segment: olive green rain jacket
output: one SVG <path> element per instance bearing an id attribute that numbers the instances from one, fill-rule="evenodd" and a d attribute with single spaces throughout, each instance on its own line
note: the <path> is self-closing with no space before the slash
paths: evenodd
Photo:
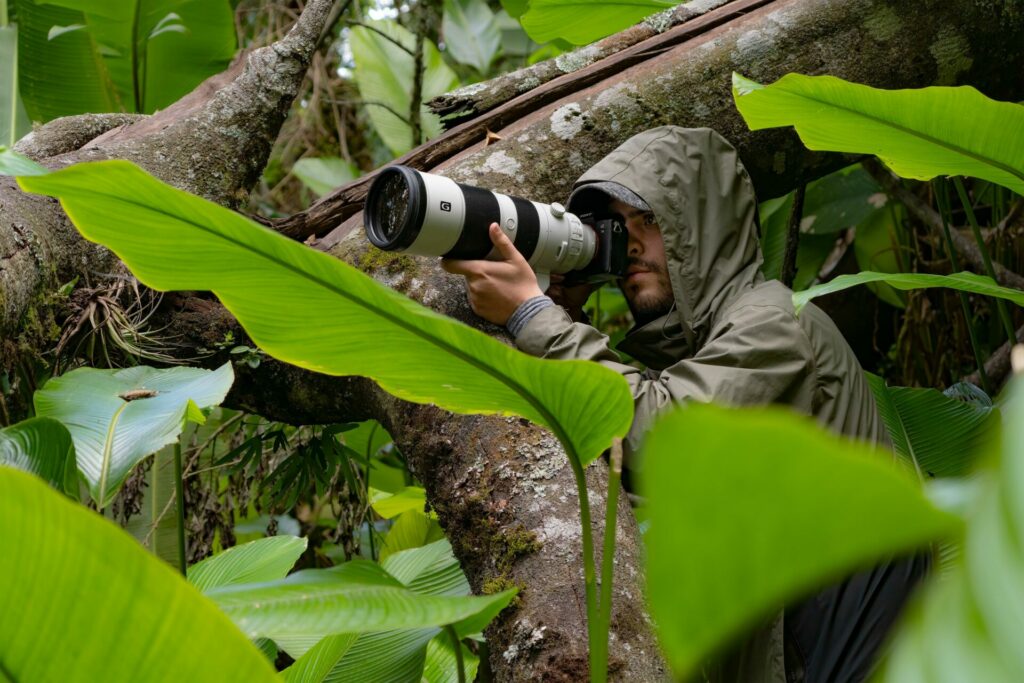
<path id="1" fill-rule="evenodd" d="M 628 140 L 580 178 L 570 199 L 570 210 L 577 209 L 580 189 L 593 182 L 611 181 L 629 188 L 650 205 L 661 229 L 676 307 L 666 316 L 630 331 L 619 347 L 647 366 L 645 371 L 622 363 L 605 336 L 587 324 L 573 323 L 562 307 L 544 308 L 529 321 L 515 340 L 519 347 L 532 355 L 558 359 L 591 359 L 619 372 L 628 380 L 635 400 L 635 420 L 627 444 L 633 452 L 656 415 L 676 403 L 694 401 L 740 406 L 776 403 L 790 405 L 834 431 L 875 444 L 889 444 L 887 433 L 857 359 L 829 317 L 811 304 L 796 316 L 789 289 L 777 281 L 766 281 L 759 270 L 762 263 L 756 220 L 757 205 L 751 181 L 734 148 L 715 131 L 667 126 L 649 130 Z M 738 681 L 782 681 L 781 629 L 767 629 L 742 649 L 743 672 Z M 626 463 L 635 471 L 643 465 L 632 460 Z"/>

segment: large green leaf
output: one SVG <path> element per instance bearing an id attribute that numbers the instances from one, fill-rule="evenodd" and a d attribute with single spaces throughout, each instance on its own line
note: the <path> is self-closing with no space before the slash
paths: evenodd
<path id="1" fill-rule="evenodd" d="M 448 632 L 442 632 L 427 644 L 422 680 L 423 683 L 460 683 L 455 650 Z M 464 680 L 469 681 L 475 681 L 479 665 L 479 658 L 468 649 L 463 643 L 458 644 L 462 651 Z"/>
<path id="2" fill-rule="evenodd" d="M 39 3 L 34 0 L 18 0 L 19 52 L 19 77 L 22 97 L 29 116 L 34 120 L 44 122 L 62 116 L 94 112 L 131 111 L 131 102 L 120 102 L 98 44 L 86 30 L 67 31 L 51 41 L 49 35 L 54 26 L 84 26 L 85 18 L 82 12 Z"/>
<path id="3" fill-rule="evenodd" d="M 936 390 L 904 387 L 889 387 L 881 377 L 868 373 L 867 378 L 897 453 L 908 460 L 923 476 L 938 477 L 957 477 L 970 473 L 978 449 L 991 434 L 998 419 L 998 412 L 992 407 L 955 399 Z"/>
<path id="4" fill-rule="evenodd" d="M 442 28 L 446 49 L 458 62 L 472 66 L 482 74 L 486 74 L 500 46 L 501 37 L 494 13 L 484 0 L 445 0 Z"/>
<path id="5" fill-rule="evenodd" d="M 152 463 L 145 475 L 145 486 L 142 491 L 142 502 L 137 514 L 133 514 L 124 526 L 127 531 L 152 553 L 174 566 L 180 566 L 177 529 L 176 482 L 173 447 L 165 447 L 153 455 Z M 188 438 L 183 436 L 182 443 Z"/>
<path id="6" fill-rule="evenodd" d="M 360 634 L 354 643 L 346 640 L 348 636 L 328 636 L 308 650 L 296 649 L 294 641 L 288 643 L 290 652 L 303 652 L 302 656 L 285 672 L 289 680 L 311 683 L 322 681 L 343 681 L 347 683 L 420 683 L 428 643 L 441 632 L 437 627 Z M 443 539 L 422 547 L 395 553 L 381 563 L 383 568 L 413 591 L 429 595 L 470 595 L 470 589 L 447 540 Z"/>
<path id="7" fill-rule="evenodd" d="M 815 234 L 831 234 L 849 227 L 857 226 L 888 203 L 888 197 L 877 183 L 859 163 L 835 172 L 808 184 L 802 215 L 803 219 L 802 231 Z"/>
<path id="8" fill-rule="evenodd" d="M 224 208 L 161 183 L 126 161 L 110 161 L 76 165 L 44 176 L 18 179 L 25 190 L 56 196 L 85 237 L 109 246 L 146 285 L 163 290 L 213 290 L 262 349 L 282 360 L 326 374 L 370 376 L 386 390 L 406 400 L 433 404 L 458 412 L 517 414 L 550 428 L 585 466 L 609 446 L 613 437 L 624 435 L 632 421 L 633 401 L 627 385 L 619 374 L 590 361 L 543 361 L 518 352 L 480 332 L 427 309 L 330 256 L 292 241 Z"/>
<path id="9" fill-rule="evenodd" d="M 854 252 L 859 270 L 866 271 L 895 273 L 905 271 L 907 266 L 906 258 L 902 253 L 901 227 L 904 211 L 902 204 L 890 204 L 877 209 L 865 216 L 857 226 L 854 242 Z M 884 283 L 876 282 L 866 284 L 880 299 L 897 308 L 905 308 L 904 295 Z"/>
<path id="10" fill-rule="evenodd" d="M 949 288 L 1008 300 L 1020 306 L 1024 306 L 1024 291 L 1001 286 L 988 277 L 965 271 L 946 276 L 942 275 L 911 273 L 891 273 L 863 272 L 855 274 L 841 275 L 828 282 L 793 294 L 793 303 L 798 313 L 810 301 L 814 298 L 860 285 L 875 282 L 882 282 L 900 290 L 910 290 L 935 287 Z"/>
<path id="11" fill-rule="evenodd" d="M 397 156 L 418 145 L 419 141 L 413 142 L 409 120 L 414 69 L 415 36 L 393 20 L 365 22 L 377 31 L 362 27 L 354 27 L 351 32 L 350 45 L 355 63 L 354 77 L 368 114 L 375 129 L 387 146 Z M 428 40 L 423 41 L 423 61 L 422 102 L 455 88 L 459 83 L 457 75 L 448 67 L 434 44 Z M 421 105 L 421 124 L 426 139 L 440 134 L 440 120 Z"/>
<path id="12" fill-rule="evenodd" d="M 203 591 L 230 585 L 271 581 L 281 579 L 288 573 L 305 550 L 307 545 L 307 539 L 291 536 L 274 536 L 256 540 L 227 549 L 188 568 L 188 578 L 191 583 Z"/>
<path id="13" fill-rule="evenodd" d="M 41 480 L 16 470 L 0 467 L 0 516 L 5 530 L 0 562 L 0 668 L 6 681 L 107 681 L 276 681 L 273 669 L 229 620 L 171 567 L 142 549 L 130 536 L 110 522 L 48 488 Z"/>
<path id="14" fill-rule="evenodd" d="M 38 3 L 57 6 L 81 15 L 84 29 L 54 36 L 48 49 L 58 51 L 65 49 L 62 41 L 84 31 L 89 34 L 90 46 L 100 57 L 114 91 L 112 99 L 121 103 L 126 110 L 148 113 L 171 104 L 208 77 L 224 70 L 234 54 L 236 43 L 232 8 L 228 0 L 123 0 L 116 2 L 105 0 L 34 0 Z M 99 64 L 95 57 L 78 68 Z"/>
<path id="15" fill-rule="evenodd" d="M 308 650 L 295 650 L 295 641 L 289 642 L 290 652 L 304 652 L 286 674 L 289 680 L 309 683 L 323 681 L 343 681 L 347 683 L 420 683 L 424 671 L 428 644 L 433 639 L 446 637 L 436 628 L 360 634 L 353 644 L 346 636 L 328 636 Z M 428 595 L 470 595 L 470 589 L 447 540 L 441 540 L 422 547 L 395 553 L 382 562 L 382 567 L 411 590 Z M 432 672 L 444 670 L 443 651 L 435 655 Z M 493 614 L 480 613 L 475 617 L 489 622 Z M 459 623 L 468 628 L 475 626 L 464 621 Z M 464 628 L 460 634 L 470 634 Z M 454 658 L 453 648 L 449 653 Z"/>
<path id="16" fill-rule="evenodd" d="M 426 545 L 444 537 L 444 533 L 436 519 L 420 510 L 411 509 L 401 513 L 394 520 L 379 550 L 379 556 L 382 561 L 394 553 L 405 550 L 417 548 Z"/>
<path id="17" fill-rule="evenodd" d="M 93 498 L 101 508 L 111 500 L 134 466 L 144 458 L 177 439 L 187 418 L 199 421 L 203 417 L 195 408 L 206 408 L 219 404 L 230 389 L 234 374 L 229 363 L 214 371 L 181 367 L 158 369 L 140 366 L 119 370 L 81 368 L 50 380 L 34 396 L 36 414 L 60 420 L 70 431 L 75 445 L 78 468 L 86 480 Z"/>
<path id="18" fill-rule="evenodd" d="M 19 92 L 18 78 L 17 27 L 13 25 L 0 25 L 0 145 L 13 146 L 16 141 L 32 129 Z"/>
<path id="19" fill-rule="evenodd" d="M 808 184 L 803 208 L 793 289 L 798 291 L 805 288 L 816 280 L 822 267 L 835 246 L 836 232 L 849 227 L 857 226 L 860 237 L 860 224 L 882 210 L 878 207 L 886 202 L 887 198 L 859 165 L 853 165 Z M 786 196 L 765 201 L 760 204 L 761 242 L 764 259 L 762 271 L 768 279 L 780 279 L 794 194 L 790 193 Z"/>
<path id="20" fill-rule="evenodd" d="M 78 492 L 78 476 L 75 464 L 75 455 L 70 433 L 59 421 L 50 418 L 38 417 L 25 420 L 0 431 L 0 464 L 31 473 L 45 480 L 53 487 L 77 498 Z"/>
<path id="21" fill-rule="evenodd" d="M 880 558 L 917 547 L 956 528 L 956 518 L 934 508 L 923 496 L 914 478 L 891 461 L 891 455 L 827 433 L 808 419 L 781 408 L 734 411 L 707 405 L 691 405 L 662 419 L 648 435 L 643 455 L 642 490 L 647 497 L 651 527 L 647 533 L 649 602 L 660 640 L 676 675 L 685 679 L 707 657 L 745 629 L 771 616 L 779 607 Z"/>
<path id="22" fill-rule="evenodd" d="M 32 160 L 0 144 L 0 175 L 11 175 L 22 176 L 47 174 L 49 170 Z"/>
<path id="23" fill-rule="evenodd" d="M 540 43 L 562 38 L 577 45 L 587 44 L 631 26 L 650 14 L 673 7 L 678 3 L 674 0 L 531 0 L 524 14 L 519 17 L 523 27 L 532 39 Z"/>
<path id="24" fill-rule="evenodd" d="M 323 195 L 359 176 L 358 168 L 352 163 L 336 157 L 326 157 L 316 158 L 309 157 L 298 160 L 294 165 L 291 172 L 317 195 Z"/>
<path id="25" fill-rule="evenodd" d="M 927 587 L 894 640 L 892 654 L 878 680 L 895 683 L 981 681 L 996 683 L 1009 683 L 1024 680 L 1024 651 L 1020 647 L 1020 635 L 1024 622 L 1024 439 L 1024 386 L 1018 376 L 1010 386 L 1011 399 L 1002 407 L 1005 415 L 1000 467 L 984 473 L 968 514 L 962 557 L 951 573 Z"/>
<path id="26" fill-rule="evenodd" d="M 937 176 L 962 175 L 983 178 L 1024 195 L 1024 106 L 992 100 L 970 86 L 887 91 L 847 82 L 831 76 L 807 76 L 790 73 L 768 87 L 734 73 L 733 90 L 736 104 L 751 130 L 794 125 L 806 147 L 815 150 L 878 155 L 897 175 L 926 181 Z"/>
<path id="27" fill-rule="evenodd" d="M 360 636 L 354 633 L 327 636 L 318 642 L 301 656 L 281 674 L 284 679 L 290 683 L 319 683 L 325 680 L 337 664 L 349 651 Z M 380 652 L 384 656 L 388 653 Z"/>
<path id="28" fill-rule="evenodd" d="M 417 511 L 422 513 L 426 507 L 426 498 L 425 491 L 422 487 L 408 486 L 395 493 L 390 493 L 373 489 L 370 492 L 370 503 L 374 511 L 383 518 L 390 519 L 398 516 L 408 511 Z"/>
<path id="29" fill-rule="evenodd" d="M 507 604 L 515 594 L 514 590 L 487 596 L 446 596 L 415 593 L 374 563 L 358 559 L 328 570 L 303 570 L 282 580 L 257 584 L 228 586 L 211 589 L 205 592 L 249 637 L 288 638 L 364 632 L 401 628 L 421 628 L 459 622 L 481 612 L 490 612 Z"/>

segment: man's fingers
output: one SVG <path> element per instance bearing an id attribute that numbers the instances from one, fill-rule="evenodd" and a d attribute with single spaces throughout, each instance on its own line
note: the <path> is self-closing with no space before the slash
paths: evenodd
<path id="1" fill-rule="evenodd" d="M 508 261 L 512 261 L 523 258 L 506 234 L 502 231 L 497 223 L 492 223 L 489 227 L 489 234 L 492 242 L 504 260 Z"/>
<path id="2" fill-rule="evenodd" d="M 477 274 L 480 270 L 479 265 L 479 261 L 454 259 L 441 259 L 441 267 L 446 271 L 453 274 L 468 276 Z"/>

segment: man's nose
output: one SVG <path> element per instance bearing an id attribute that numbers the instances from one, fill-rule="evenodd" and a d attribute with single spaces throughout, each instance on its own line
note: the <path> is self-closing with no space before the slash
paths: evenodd
<path id="1" fill-rule="evenodd" d="M 636 228 L 630 221 L 626 224 L 628 237 L 627 246 L 627 251 L 629 255 L 641 255 L 643 251 L 643 244 Z"/>

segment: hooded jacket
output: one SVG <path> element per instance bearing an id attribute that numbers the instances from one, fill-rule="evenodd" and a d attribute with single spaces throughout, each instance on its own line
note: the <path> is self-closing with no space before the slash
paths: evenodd
<path id="1" fill-rule="evenodd" d="M 775 403 L 791 405 L 834 431 L 875 444 L 888 444 L 887 433 L 856 357 L 830 318 L 811 303 L 797 317 L 792 302 L 792 291 L 777 281 L 766 281 L 759 270 L 763 260 L 758 242 L 757 203 L 751 181 L 734 148 L 714 130 L 663 126 L 634 136 L 578 179 L 568 204 L 571 211 L 588 184 L 605 181 L 621 184 L 641 197 L 653 210 L 663 238 L 675 306 L 667 315 L 631 330 L 618 347 L 648 367 L 644 370 L 622 363 L 605 336 L 589 325 L 573 322 L 560 306 L 545 308 L 526 324 L 516 339 L 517 347 L 535 356 L 558 359 L 593 359 L 617 371 L 627 379 L 635 400 L 635 418 L 629 441 L 633 451 L 657 414 L 671 406 L 685 401 L 715 402 L 735 407 Z"/>
<path id="2" fill-rule="evenodd" d="M 569 201 L 569 210 L 577 209 L 589 183 L 614 181 L 635 193 L 651 207 L 661 231 L 675 305 L 667 315 L 631 330 L 618 347 L 646 365 L 645 371 L 623 363 L 600 332 L 586 324 L 574 323 L 560 306 L 545 307 L 528 322 L 516 338 L 518 347 L 535 356 L 558 359 L 591 359 L 619 372 L 627 379 L 635 400 L 635 420 L 627 442 L 627 465 L 634 473 L 643 466 L 632 455 L 657 414 L 675 404 L 694 401 L 746 406 L 776 403 L 789 405 L 833 431 L 874 444 L 889 444 L 888 435 L 857 359 L 829 316 L 811 304 L 795 315 L 791 290 L 777 281 L 766 281 L 759 270 L 763 260 L 758 242 L 757 204 L 751 181 L 734 148 L 714 130 L 664 126 L 636 135 L 611 153 L 578 180 Z M 785 681 L 781 619 L 753 635 L 724 664 L 714 679 L 750 682 Z"/>

